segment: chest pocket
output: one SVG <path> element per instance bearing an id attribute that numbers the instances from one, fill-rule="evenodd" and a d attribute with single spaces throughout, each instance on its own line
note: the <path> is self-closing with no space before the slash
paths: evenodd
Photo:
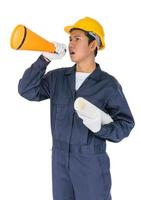
<path id="1" fill-rule="evenodd" d="M 70 96 L 66 96 L 62 95 L 63 96 L 54 96 L 53 101 L 52 99 L 53 103 L 54 107 L 55 105 L 55 112 L 56 120 L 62 120 L 68 117 L 69 110 L 69 106 L 71 99 L 71 97 Z"/>

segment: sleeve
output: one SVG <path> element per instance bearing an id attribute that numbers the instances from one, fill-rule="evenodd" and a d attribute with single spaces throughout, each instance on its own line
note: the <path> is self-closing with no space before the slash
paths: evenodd
<path id="1" fill-rule="evenodd" d="M 123 138 L 127 137 L 134 126 L 135 124 L 133 117 L 127 102 L 122 90 L 122 89 L 119 83 L 117 86 L 112 93 L 112 94 L 107 102 L 106 107 L 106 109 L 109 115 L 112 117 L 113 120 L 114 121 L 108 124 L 102 125 L 101 130 L 94 136 L 101 138 L 101 139 L 105 139 L 114 142 L 120 142 Z"/>
<path id="2" fill-rule="evenodd" d="M 27 69 L 24 73 L 22 77 L 19 81 L 18 87 L 18 91 L 20 95 L 28 100 L 33 101 L 39 101 L 44 100 L 50 98 L 51 92 L 51 87 L 50 87 L 52 79 L 51 75 L 51 71 L 45 74 L 46 69 L 47 65 L 51 62 L 48 62 L 44 59 L 42 55 L 37 59 L 37 61 L 32 64 L 30 68 Z"/>

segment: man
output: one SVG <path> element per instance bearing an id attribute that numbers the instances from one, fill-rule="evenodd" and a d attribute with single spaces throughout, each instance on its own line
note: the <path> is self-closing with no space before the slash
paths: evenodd
<path id="1" fill-rule="evenodd" d="M 86 17 L 77 21 L 74 25 L 65 27 L 65 31 L 70 34 L 69 50 L 70 56 L 75 65 L 71 67 L 52 70 L 45 74 L 46 67 L 50 62 L 51 60 L 61 58 L 65 55 L 65 45 L 56 43 L 56 53 L 45 53 L 39 57 L 37 61 L 29 68 L 25 72 L 19 83 L 19 93 L 25 98 L 31 101 L 39 101 L 50 98 L 51 112 L 51 125 L 53 141 L 52 156 L 52 170 L 53 192 L 53 200 L 111 200 L 111 196 L 110 192 L 111 188 L 111 184 L 110 165 L 109 158 L 106 152 L 106 140 L 114 142 L 118 142 L 127 137 L 134 126 L 134 120 L 119 83 L 114 77 L 101 70 L 100 66 L 94 61 L 98 51 L 105 47 L 104 36 L 104 32 L 100 23 L 94 19 Z M 95 116 L 98 116 L 98 121 L 102 119 L 93 112 L 90 115 L 91 109 L 81 110 L 76 108 L 83 107 L 75 103 L 80 97 L 84 99 L 87 105 L 93 105 L 111 118 L 108 124 L 100 122 L 101 125 L 99 129 L 95 130 Z"/>

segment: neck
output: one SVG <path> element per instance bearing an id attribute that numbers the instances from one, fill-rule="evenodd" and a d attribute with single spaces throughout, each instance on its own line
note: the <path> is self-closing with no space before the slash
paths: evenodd
<path id="1" fill-rule="evenodd" d="M 91 60 L 93 61 L 90 61 L 86 63 L 80 62 L 82 63 L 77 63 L 76 66 L 76 70 L 77 72 L 81 72 L 90 73 L 96 69 L 96 65 L 95 60 Z"/>
<path id="2" fill-rule="evenodd" d="M 77 72 L 81 72 L 90 73 L 96 69 L 96 63 L 94 62 L 92 63 L 83 64 L 81 63 L 82 64 L 78 63 L 76 65 L 76 70 Z"/>

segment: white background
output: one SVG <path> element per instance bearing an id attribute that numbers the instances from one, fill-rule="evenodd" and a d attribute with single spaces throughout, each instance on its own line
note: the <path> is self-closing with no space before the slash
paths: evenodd
<path id="1" fill-rule="evenodd" d="M 45 0 L 35 1 L 23 0 L 25 1 L 11 0 L 13 1 L 4 0 L 0 7 L 0 200 L 52 200 L 51 165 L 51 147 L 52 143 L 50 127 L 50 121 L 49 100 L 40 102 L 40 103 L 27 101 L 18 94 L 17 88 L 18 82 L 26 68 L 28 67 L 37 59 L 41 52 L 25 51 L 17 51 L 10 48 L 10 38 L 12 31 L 16 25 L 21 24 L 25 25 L 35 32 L 49 40 L 61 42 L 68 44 L 68 35 L 63 31 L 64 26 L 69 25 L 73 23 L 80 18 L 87 16 L 93 17 L 100 21 L 104 28 L 105 32 L 106 48 L 97 55 L 96 60 L 100 65 L 102 69 L 115 76 L 121 84 L 136 122 L 136 125 L 128 138 L 117 144 L 107 142 L 107 150 L 111 159 L 112 189 L 112 195 L 114 200 L 141 200 L 140 185 L 141 174 L 140 143 L 141 138 L 140 117 L 141 110 L 140 95 L 141 76 L 140 78 L 141 56 L 140 52 L 141 42 L 140 37 L 141 33 L 140 24 L 140 8 L 139 1 L 135 0 L 119 0 L 115 1 L 109 0 L 105 1 L 100 0 L 94 1 L 95 0 L 78 1 L 74 0 L 68 1 L 49 1 Z M 54 61 L 48 66 L 48 70 L 72 65 L 68 54 L 61 60 Z"/>

